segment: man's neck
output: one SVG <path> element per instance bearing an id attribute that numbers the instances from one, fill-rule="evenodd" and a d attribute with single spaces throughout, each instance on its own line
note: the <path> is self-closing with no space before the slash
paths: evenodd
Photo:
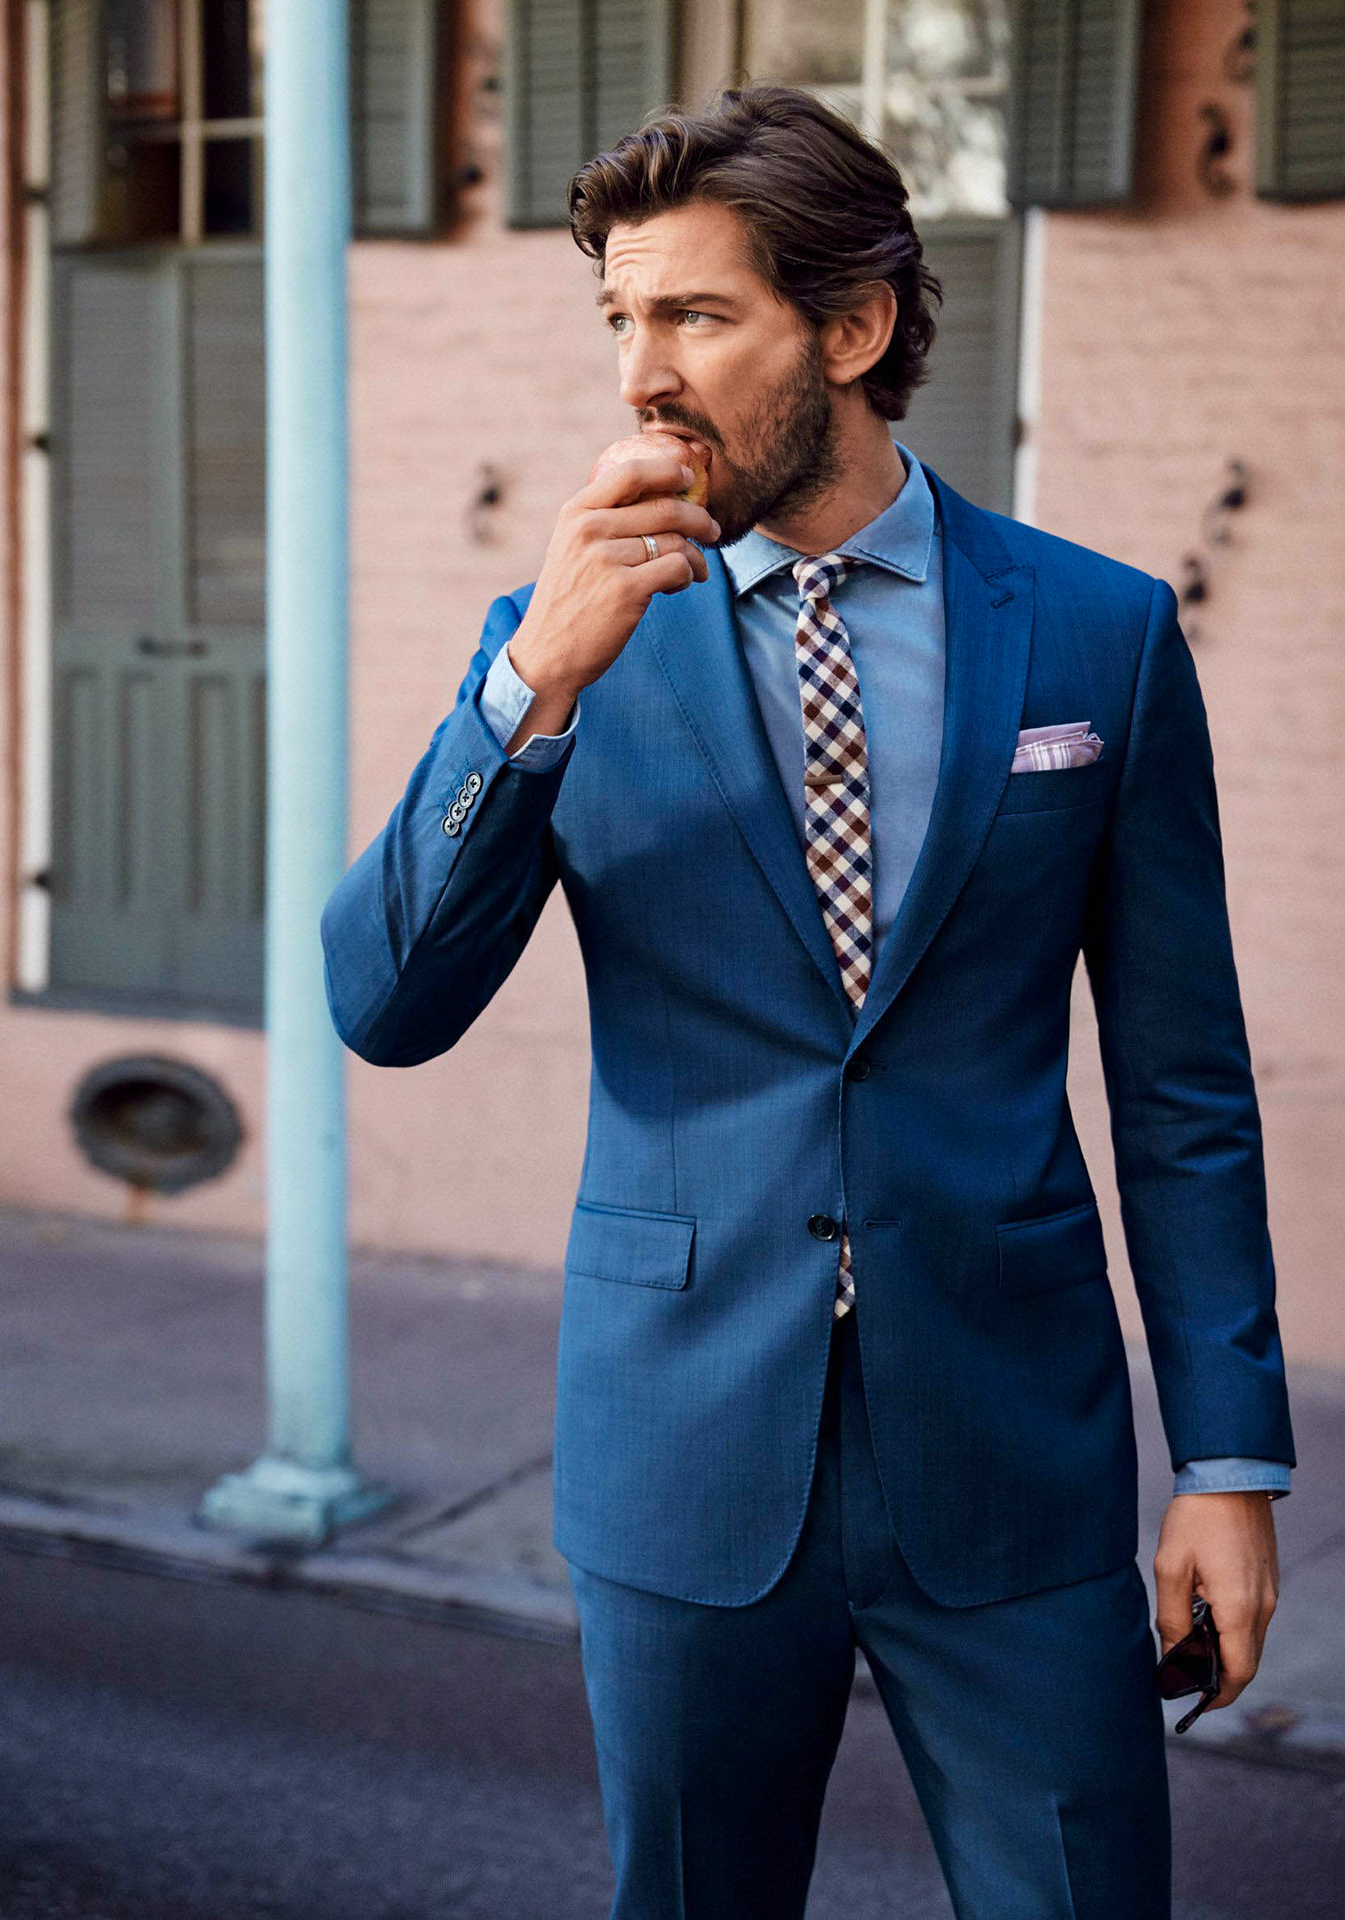
<path id="1" fill-rule="evenodd" d="M 864 418 L 839 436 L 839 464 L 843 478 L 831 491 L 796 515 L 758 524 L 755 530 L 772 540 L 812 557 L 832 551 L 884 512 L 897 498 L 908 477 L 886 421 L 879 419 L 866 406 Z"/>

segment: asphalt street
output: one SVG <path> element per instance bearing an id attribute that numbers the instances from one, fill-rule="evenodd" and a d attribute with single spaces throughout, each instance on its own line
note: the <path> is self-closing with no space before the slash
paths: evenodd
<path id="1" fill-rule="evenodd" d="M 577 1648 L 363 1611 L 323 1597 L 157 1577 L 51 1557 L 0 1552 L 0 1918 L 8 1920 L 504 1920 L 603 1920 L 611 1887 Z M 1180 1920 L 1339 1920 L 1345 1873 L 1345 1780 L 1198 1753 L 1172 1755 Z M 946 1920 L 950 1912 L 929 1842 L 880 1706 L 857 1690 L 828 1799 L 809 1920 Z"/>

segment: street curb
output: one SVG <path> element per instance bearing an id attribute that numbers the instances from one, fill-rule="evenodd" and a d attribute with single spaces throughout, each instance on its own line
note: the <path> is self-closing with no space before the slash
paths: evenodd
<path id="1" fill-rule="evenodd" d="M 0 1492 L 0 1550 L 49 1555 L 172 1578 L 303 1592 L 345 1601 L 356 1606 L 494 1634 L 566 1644 L 578 1643 L 577 1618 L 570 1598 L 509 1568 L 484 1569 L 427 1562 L 393 1552 L 363 1552 L 345 1545 L 305 1550 L 223 1534 L 175 1512 L 141 1513 L 82 1505 L 60 1498 Z"/>
<path id="2" fill-rule="evenodd" d="M 394 1551 L 363 1552 L 346 1544 L 305 1550 L 219 1533 L 175 1511 L 137 1512 L 79 1504 L 59 1496 L 0 1492 L 0 1550 L 61 1557 L 78 1562 L 177 1579 L 307 1593 L 368 1610 L 506 1637 L 578 1646 L 578 1624 L 572 1601 L 511 1568 L 484 1569 L 427 1562 Z M 1186 1735 L 1167 1734 L 1171 1752 L 1203 1754 L 1345 1779 L 1345 1723 L 1309 1709 L 1271 1703 L 1204 1716 Z M 856 1660 L 855 1692 L 876 1704 L 879 1692 L 861 1651 Z M 1174 1703 L 1166 1710 L 1173 1721 L 1185 1703 Z"/>

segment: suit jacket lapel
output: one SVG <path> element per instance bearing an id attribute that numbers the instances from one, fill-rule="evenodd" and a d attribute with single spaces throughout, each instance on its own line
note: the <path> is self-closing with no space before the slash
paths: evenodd
<path id="1" fill-rule="evenodd" d="M 887 935 L 853 1032 L 852 1047 L 859 1045 L 886 1011 L 939 931 L 980 854 L 1009 775 L 1025 695 L 1033 613 L 1033 571 L 1015 564 L 988 517 L 926 469 L 942 515 L 946 649 L 945 690 L 940 766 L 928 830 L 896 920 Z M 653 601 L 645 626 L 680 710 L 743 837 L 848 1019 L 853 1017 L 737 637 L 730 581 L 719 555 L 710 549 L 708 582 Z"/>
<path id="2" fill-rule="evenodd" d="M 736 631 L 731 582 L 718 553 L 708 550 L 709 580 L 673 596 L 656 597 L 645 619 L 649 638 L 687 724 L 738 827 L 794 927 L 848 1017 L 851 1011 L 793 819 L 780 779 Z"/>
<path id="3" fill-rule="evenodd" d="M 927 469 L 942 512 L 946 646 L 944 711 L 939 775 L 925 839 L 896 919 L 882 945 L 851 1043 L 858 1046 L 881 1018 L 930 945 L 970 875 L 986 839 L 1010 771 L 1026 687 L 1033 609 L 1033 573 L 1030 567 L 1015 565 L 988 517 L 956 494 Z"/>

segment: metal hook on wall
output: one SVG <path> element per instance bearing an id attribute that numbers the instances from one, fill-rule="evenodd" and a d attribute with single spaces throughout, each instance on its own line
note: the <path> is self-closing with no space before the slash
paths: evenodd
<path id="1" fill-rule="evenodd" d="M 1199 182 L 1212 197 L 1225 197 L 1234 190 L 1235 181 L 1221 163 L 1232 150 L 1233 138 L 1230 124 L 1224 109 L 1215 102 L 1204 102 L 1197 108 L 1198 117 L 1206 123 L 1208 130 L 1196 156 L 1196 172 Z"/>
<path id="2" fill-rule="evenodd" d="M 1201 557 L 1196 552 L 1188 552 L 1182 559 L 1182 577 L 1178 590 L 1179 615 L 1188 607 L 1202 603 L 1207 597 L 1209 589 L 1207 570 Z M 1197 622 L 1182 620 L 1183 631 L 1188 643 L 1195 644 L 1201 635 Z"/>
<path id="3" fill-rule="evenodd" d="M 1254 78 L 1257 41 L 1257 0 L 1247 0 L 1247 21 L 1226 47 L 1222 62 L 1224 75 L 1232 84 L 1249 84 Z"/>
<path id="4" fill-rule="evenodd" d="M 504 495 L 503 477 L 490 462 L 482 462 L 478 470 L 476 492 L 468 507 L 466 519 L 469 536 L 475 544 L 490 544 L 494 538 L 493 529 L 486 515 L 503 501 Z"/>
<path id="5" fill-rule="evenodd" d="M 1238 458 L 1227 461 L 1225 484 L 1204 509 L 1201 519 L 1201 539 L 1206 548 L 1213 550 L 1227 546 L 1231 540 L 1230 516 L 1247 505 L 1249 476 L 1245 463 Z M 1204 556 L 1193 550 L 1184 555 L 1181 563 L 1182 574 L 1178 590 L 1179 611 L 1185 614 L 1186 609 L 1201 605 L 1209 599 L 1212 590 L 1208 564 Z M 1202 636 L 1200 626 L 1183 618 L 1183 630 L 1188 641 L 1193 644 Z"/>
<path id="6" fill-rule="evenodd" d="M 1214 547 L 1227 545 L 1230 539 L 1229 516 L 1245 507 L 1247 500 L 1247 469 L 1241 460 L 1231 459 L 1227 467 L 1227 485 L 1206 507 L 1202 521 L 1202 535 L 1207 545 Z"/>

